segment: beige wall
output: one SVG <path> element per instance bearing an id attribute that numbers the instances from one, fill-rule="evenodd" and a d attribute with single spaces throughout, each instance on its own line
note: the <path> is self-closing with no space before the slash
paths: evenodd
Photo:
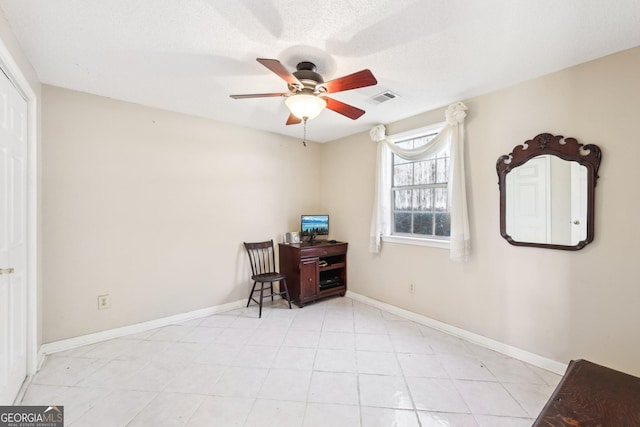
<path id="1" fill-rule="evenodd" d="M 304 148 L 299 140 L 246 129 L 44 85 L 43 92 L 43 201 L 44 343 L 245 299 L 249 293 L 248 268 L 241 242 L 274 238 L 278 242 L 283 231 L 299 229 L 299 213 L 319 210 L 319 148 L 317 143 Z M 107 310 L 97 310 L 97 295 L 110 294 L 112 307 Z"/>
<path id="2" fill-rule="evenodd" d="M 640 211 L 640 169 L 636 164 L 640 154 L 640 142 L 638 138 L 640 47 L 466 101 L 469 110 L 467 124 L 466 159 L 473 252 L 472 260 L 463 264 L 450 261 L 446 250 L 386 243 L 380 255 L 368 254 L 367 247 L 373 189 L 375 146 L 366 133 L 325 144 L 322 151 L 322 194 L 331 214 L 336 238 L 350 241 L 349 287 L 356 292 L 561 362 L 584 357 L 640 376 L 640 345 L 638 338 L 640 323 L 640 229 L 637 225 Z M 499 197 L 495 164 L 498 157 L 511 151 L 513 147 L 544 131 L 576 138 L 581 142 L 599 144 L 604 155 L 596 192 L 595 242 L 580 251 L 572 252 L 510 246 L 499 234 Z M 443 120 L 443 109 L 388 125 L 390 134 Z M 417 284 L 416 295 L 409 294 L 407 285 L 412 282 Z"/>

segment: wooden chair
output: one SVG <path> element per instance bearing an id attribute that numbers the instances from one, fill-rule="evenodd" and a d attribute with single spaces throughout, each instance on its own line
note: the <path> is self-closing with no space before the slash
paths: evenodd
<path id="1" fill-rule="evenodd" d="M 254 282 L 247 304 L 247 308 L 252 300 L 259 305 L 259 317 L 261 317 L 263 299 L 270 297 L 273 302 L 275 295 L 279 295 L 287 300 L 290 309 L 292 308 L 285 275 L 277 272 L 275 264 L 275 256 L 273 240 L 268 241 L 251 243 L 244 242 L 244 246 L 248 254 L 252 271 L 251 278 Z M 280 282 L 284 288 L 284 292 L 281 287 L 278 292 L 274 292 L 273 285 L 274 282 Z M 254 298 L 254 293 L 260 291 L 259 301 Z M 260 288 L 256 289 L 257 282 L 261 284 Z M 269 290 L 269 294 L 264 294 L 265 289 Z"/>

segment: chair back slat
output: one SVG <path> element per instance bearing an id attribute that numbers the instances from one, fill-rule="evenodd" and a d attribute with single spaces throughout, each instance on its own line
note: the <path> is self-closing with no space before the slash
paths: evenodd
<path id="1" fill-rule="evenodd" d="M 273 240 L 263 242 L 251 243 L 244 242 L 244 246 L 248 254 L 251 266 L 253 276 L 260 274 L 276 272 L 275 257 Z"/>

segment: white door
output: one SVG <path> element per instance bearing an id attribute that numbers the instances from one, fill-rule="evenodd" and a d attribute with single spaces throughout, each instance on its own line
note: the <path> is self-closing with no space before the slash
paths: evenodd
<path id="1" fill-rule="evenodd" d="M 515 168 L 507 174 L 507 198 L 509 202 L 506 207 L 506 223 L 507 233 L 517 242 L 549 243 L 551 238 L 550 207 L 550 196 L 549 181 L 550 161 L 549 156 L 540 156 L 529 160 L 524 164 Z"/>
<path id="2" fill-rule="evenodd" d="M 588 204 L 587 168 L 575 162 L 571 162 L 571 221 L 572 239 L 571 244 L 576 245 L 581 241 L 586 240 L 587 234 L 587 202 Z"/>
<path id="3" fill-rule="evenodd" d="M 27 214 L 27 196 L 27 103 L 6 76 L 0 69 L 0 270 L 0 347 L 0 405 L 12 404 L 27 374 L 27 291 L 26 269 L 27 249 L 26 222 Z"/>

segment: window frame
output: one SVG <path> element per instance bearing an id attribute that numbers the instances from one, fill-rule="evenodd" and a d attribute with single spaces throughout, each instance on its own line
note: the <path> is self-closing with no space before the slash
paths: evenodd
<path id="1" fill-rule="evenodd" d="M 420 237 L 416 235 L 412 235 L 392 234 L 392 226 L 394 204 L 393 203 L 393 179 L 390 179 L 386 190 L 390 198 L 389 209 L 387 213 L 389 220 L 389 225 L 381 237 L 383 242 L 431 247 L 443 249 L 450 249 L 450 236 L 440 237 L 429 236 L 427 237 Z M 440 122 L 434 124 L 387 136 L 386 139 L 390 142 L 394 144 L 398 142 L 440 132 L 446 126 L 446 122 Z M 393 153 L 391 152 L 386 166 L 392 175 L 393 172 Z M 449 187 L 449 181 L 447 180 L 447 190 Z"/>

